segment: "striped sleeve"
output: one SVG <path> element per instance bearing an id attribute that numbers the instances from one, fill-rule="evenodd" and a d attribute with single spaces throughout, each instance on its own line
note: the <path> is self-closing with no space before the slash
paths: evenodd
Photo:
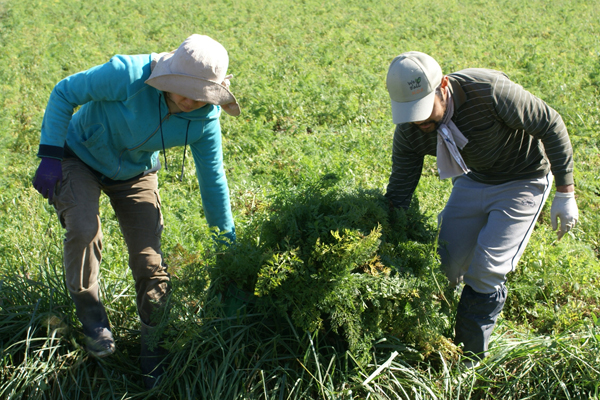
<path id="1" fill-rule="evenodd" d="M 511 81 L 501 74 L 497 79 L 494 85 L 494 96 L 496 104 L 495 108 L 498 115 L 506 125 L 514 129 L 522 130 L 543 142 L 545 152 L 550 162 L 552 172 L 555 177 L 557 186 L 573 184 L 573 151 L 566 127 L 560 115 L 543 101 L 524 89 L 519 85 Z"/>
<path id="2" fill-rule="evenodd" d="M 425 154 L 431 154 L 435 154 L 435 147 L 431 153 L 430 143 L 417 136 L 405 125 L 397 125 L 394 134 L 392 156 L 392 170 L 387 187 L 386 196 L 392 203 L 395 207 L 404 208 L 408 208 L 421 176 Z"/>

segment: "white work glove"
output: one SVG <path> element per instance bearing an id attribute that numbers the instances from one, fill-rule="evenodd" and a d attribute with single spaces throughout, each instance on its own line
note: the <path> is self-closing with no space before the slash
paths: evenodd
<path id="1" fill-rule="evenodd" d="M 556 230 L 558 226 L 558 218 L 560 218 L 561 226 L 559 231 L 557 232 L 558 240 L 560 240 L 564 234 L 570 230 L 576 225 L 579 216 L 578 209 L 574 195 L 574 192 L 562 193 L 564 192 L 556 192 L 551 207 L 551 218 L 553 230 Z"/>

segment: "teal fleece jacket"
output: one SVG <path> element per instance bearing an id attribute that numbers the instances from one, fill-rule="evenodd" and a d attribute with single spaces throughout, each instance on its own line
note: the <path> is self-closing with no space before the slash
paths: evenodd
<path id="1" fill-rule="evenodd" d="M 140 55 L 116 55 L 109 62 L 70 76 L 59 82 L 51 93 L 42 124 L 38 157 L 63 158 L 65 145 L 90 167 L 105 177 L 114 180 L 126 180 L 160 168 L 159 151 L 165 148 L 188 145 L 191 149 L 195 164 L 205 216 L 209 225 L 229 234 L 230 239 L 235 239 L 235 230 L 230 206 L 229 191 L 223 165 L 219 116 L 221 112 L 220 106 L 208 105 L 192 112 L 171 114 L 162 92 L 145 83 L 151 72 L 152 54 Z M 77 106 L 82 107 L 74 113 Z"/>

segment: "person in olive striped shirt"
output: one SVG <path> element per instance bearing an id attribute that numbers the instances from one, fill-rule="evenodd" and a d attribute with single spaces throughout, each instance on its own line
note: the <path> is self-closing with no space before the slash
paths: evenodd
<path id="1" fill-rule="evenodd" d="M 425 155 L 435 155 L 440 179 L 452 178 L 453 188 L 444 210 L 438 215 L 439 235 L 439 251 L 442 265 L 452 287 L 464 283 L 456 315 L 455 343 L 462 343 L 470 365 L 487 355 L 490 336 L 507 297 L 506 277 L 515 267 L 530 237 L 535 223 L 555 181 L 556 189 L 551 209 L 552 228 L 557 230 L 559 221 L 558 240 L 576 224 L 579 215 L 574 194 L 572 149 L 567 130 L 561 116 L 544 102 L 512 81 L 502 72 L 486 69 L 466 69 L 444 76 L 438 63 L 429 55 L 419 52 L 407 52 L 396 57 L 389 67 L 386 83 L 392 106 L 393 121 L 396 126 L 393 142 L 392 165 L 386 196 L 394 207 L 408 208 L 420 178 Z"/>

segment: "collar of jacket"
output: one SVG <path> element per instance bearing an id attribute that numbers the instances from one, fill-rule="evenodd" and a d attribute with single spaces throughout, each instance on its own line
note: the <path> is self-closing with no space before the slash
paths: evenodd
<path id="1" fill-rule="evenodd" d="M 467 97 L 464 91 L 458 81 L 451 76 L 448 76 L 449 80 L 449 89 L 452 94 L 452 98 L 454 102 L 455 110 L 459 108 L 463 104 L 467 101 Z"/>

